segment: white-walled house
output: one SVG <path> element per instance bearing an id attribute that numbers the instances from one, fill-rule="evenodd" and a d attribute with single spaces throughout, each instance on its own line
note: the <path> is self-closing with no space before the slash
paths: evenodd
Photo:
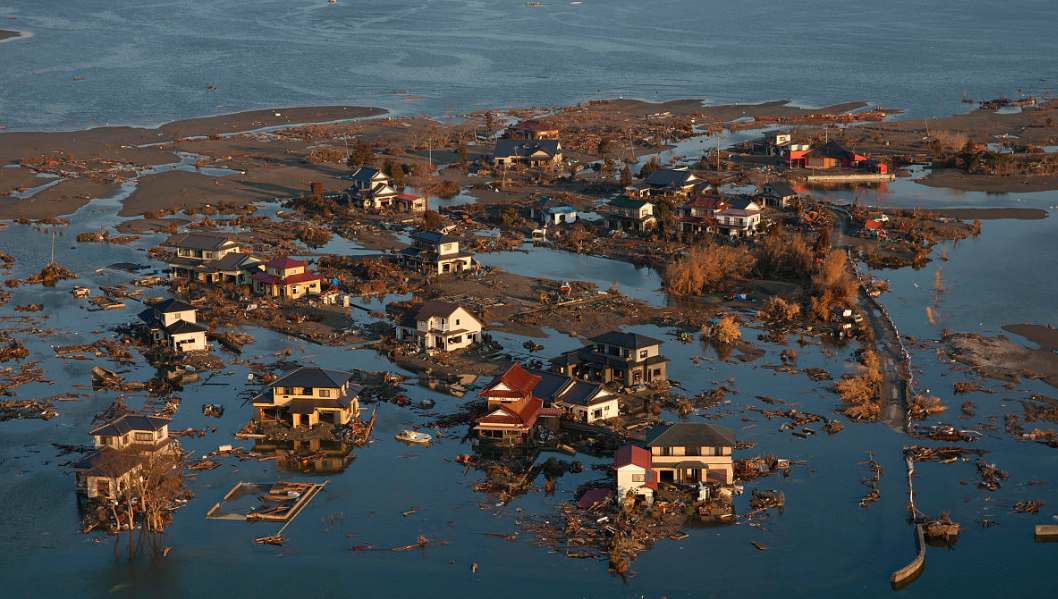
<path id="1" fill-rule="evenodd" d="M 402 340 L 411 341 L 420 347 L 426 349 L 439 349 L 443 351 L 451 351 L 464 348 L 481 341 L 482 324 L 465 309 L 455 304 L 435 300 L 431 300 L 411 307 L 401 318 L 397 326 L 397 337 Z"/>
<path id="2" fill-rule="evenodd" d="M 187 303 L 174 299 L 170 299 L 150 306 L 138 315 L 146 324 L 154 341 L 167 344 L 174 350 L 180 352 L 203 351 L 209 348 L 206 336 L 207 328 L 196 323 L 196 309 Z"/>
<path id="3" fill-rule="evenodd" d="M 563 203 L 549 198 L 545 198 L 533 203 L 530 208 L 530 215 L 532 219 L 544 225 L 573 224 L 577 219 L 578 213 L 575 207 Z"/>
<path id="4" fill-rule="evenodd" d="M 646 447 L 651 452 L 651 467 L 657 477 L 657 481 L 681 484 L 696 484 L 700 482 L 714 482 L 722 484 L 733 484 L 732 452 L 736 443 L 734 430 L 706 423 L 688 422 L 659 427 L 649 430 L 646 437 Z"/>
<path id="5" fill-rule="evenodd" d="M 732 237 L 749 237 L 755 235 L 760 225 L 761 219 L 761 206 L 752 200 L 744 198 L 732 198 L 727 201 L 728 206 L 715 212 L 714 217 L 717 223 L 717 228 L 720 234 Z"/>
<path id="6" fill-rule="evenodd" d="M 614 456 L 614 465 L 616 476 L 617 500 L 620 506 L 627 500 L 629 491 L 634 490 L 635 494 L 643 498 L 647 507 L 653 505 L 654 493 L 659 489 L 652 468 L 652 457 L 649 450 L 632 445 L 628 445 L 617 450 Z"/>
<path id="7" fill-rule="evenodd" d="M 71 463 L 75 476 L 75 489 L 78 494 L 93 500 L 117 499 L 126 493 L 134 476 L 140 471 L 142 462 L 148 456 L 173 451 L 174 447 L 168 432 L 169 418 L 139 415 L 125 415 L 91 431 L 96 451 Z"/>

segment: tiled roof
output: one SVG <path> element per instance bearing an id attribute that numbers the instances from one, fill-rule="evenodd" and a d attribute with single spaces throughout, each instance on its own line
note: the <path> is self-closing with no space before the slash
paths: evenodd
<path id="1" fill-rule="evenodd" d="M 103 426 L 91 431 L 89 434 L 96 436 L 121 436 L 129 432 L 136 431 L 146 431 L 153 432 L 161 429 L 170 423 L 172 419 L 161 417 L 138 415 L 125 415 Z"/>
<path id="2" fill-rule="evenodd" d="M 302 267 L 307 267 L 308 263 L 287 257 L 278 257 L 263 264 L 267 267 L 274 268 L 281 270 Z"/>
<path id="3" fill-rule="evenodd" d="M 220 249 L 229 243 L 234 243 L 235 239 L 225 236 L 215 235 L 200 233 L 185 233 L 172 236 L 163 244 L 182 248 L 202 250 L 215 250 Z"/>
<path id="4" fill-rule="evenodd" d="M 618 331 L 611 331 L 589 339 L 590 341 L 598 343 L 632 349 L 640 349 L 661 344 L 661 341 L 647 336 L 635 333 L 629 333 Z"/>
<path id="5" fill-rule="evenodd" d="M 540 376 L 531 374 L 516 363 L 501 375 L 493 379 L 478 395 L 487 397 L 491 389 L 501 383 L 519 392 L 524 396 L 528 396 L 532 394 L 534 389 L 541 379 Z"/>
<path id="6" fill-rule="evenodd" d="M 339 388 L 351 378 L 352 374 L 342 371 L 313 367 L 302 367 L 285 374 L 268 385 L 270 387 L 299 387 L 322 388 Z"/>
<path id="7" fill-rule="evenodd" d="M 652 466 L 651 454 L 649 450 L 632 445 L 628 445 L 617 450 L 614 455 L 614 468 L 620 468 L 627 465 L 634 465 L 649 470 Z"/>
<path id="8" fill-rule="evenodd" d="M 646 432 L 647 447 L 684 447 L 697 446 L 702 447 L 735 446 L 735 433 L 732 429 L 705 423 L 677 423 L 671 425 L 654 428 Z"/>

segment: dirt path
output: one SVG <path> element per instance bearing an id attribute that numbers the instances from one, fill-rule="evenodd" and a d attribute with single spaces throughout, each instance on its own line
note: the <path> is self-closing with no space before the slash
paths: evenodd
<path id="1" fill-rule="evenodd" d="M 897 332 L 883 305 L 875 298 L 869 296 L 861 283 L 858 296 L 861 310 L 874 330 L 875 346 L 879 359 L 883 377 L 881 388 L 881 413 L 880 420 L 896 432 L 907 433 L 907 414 L 910 386 L 909 358 L 901 343 Z M 847 211 L 837 208 L 831 208 L 834 214 L 833 247 L 847 251 L 853 244 L 853 238 L 847 234 L 851 223 L 851 217 Z M 854 262 L 850 261 L 858 276 L 859 272 Z"/>

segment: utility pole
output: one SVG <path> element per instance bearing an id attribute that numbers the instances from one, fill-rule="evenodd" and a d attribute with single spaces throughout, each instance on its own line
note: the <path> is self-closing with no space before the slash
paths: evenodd
<path id="1" fill-rule="evenodd" d="M 53 226 L 52 232 L 51 247 L 51 258 L 48 266 L 55 264 L 54 258 L 55 238 L 55 231 Z"/>

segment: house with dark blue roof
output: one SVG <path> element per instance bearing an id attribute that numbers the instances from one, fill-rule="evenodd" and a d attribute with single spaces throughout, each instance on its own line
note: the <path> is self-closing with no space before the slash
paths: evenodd
<path id="1" fill-rule="evenodd" d="M 667 381 L 667 363 L 669 359 L 661 355 L 659 349 L 661 341 L 640 334 L 612 331 L 590 339 L 590 344 L 582 348 L 569 351 L 549 360 L 552 372 L 594 382 L 619 384 L 630 387 Z"/>

